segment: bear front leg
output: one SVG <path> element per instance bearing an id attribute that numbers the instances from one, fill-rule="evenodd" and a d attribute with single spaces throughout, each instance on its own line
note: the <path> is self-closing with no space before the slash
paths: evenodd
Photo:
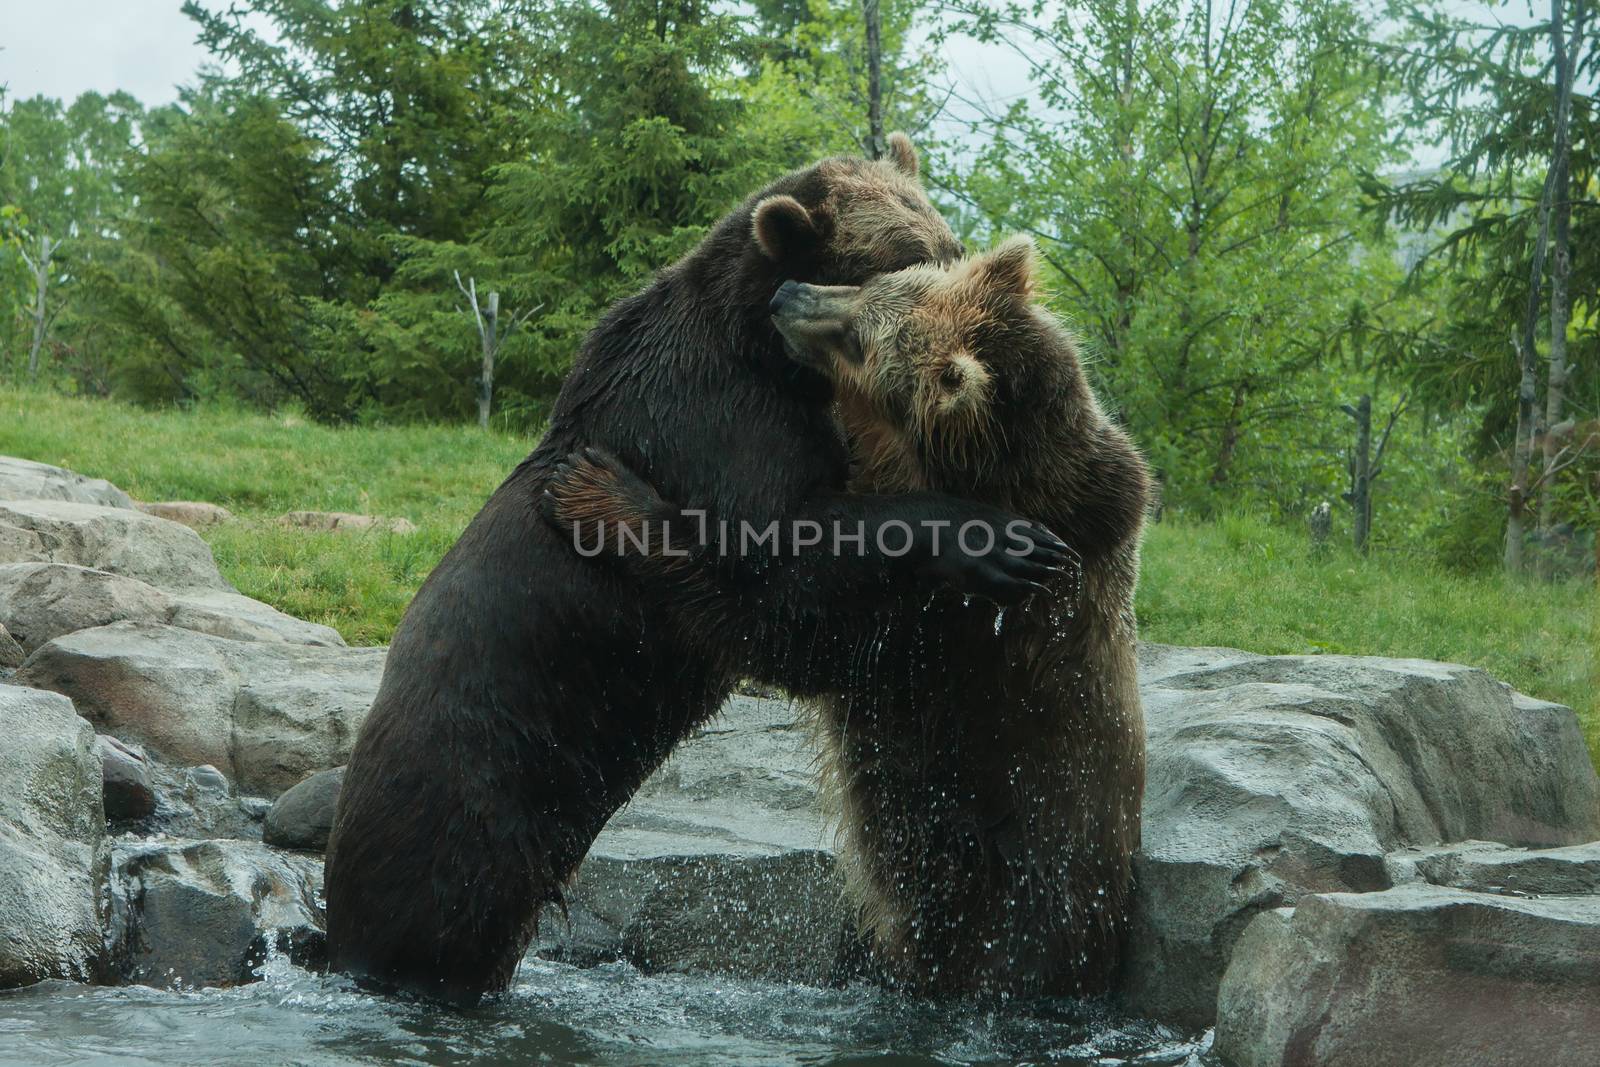
<path id="1" fill-rule="evenodd" d="M 806 500 L 794 514 L 761 530 L 753 544 L 742 525 L 729 540 L 728 523 L 668 502 L 628 466 L 602 449 L 588 448 L 560 463 L 540 503 L 545 519 L 571 532 L 581 555 L 611 554 L 648 562 L 633 569 L 647 580 L 665 573 L 680 594 L 705 596 L 715 585 L 690 562 L 717 546 L 719 558 L 704 565 L 730 579 L 757 582 L 769 599 L 803 611 L 867 604 L 870 609 L 887 605 L 918 586 L 943 586 L 1008 605 L 1042 592 L 1072 556 L 1069 548 L 1045 527 L 988 505 L 928 491 L 899 494 L 824 493 Z"/>
<path id="2" fill-rule="evenodd" d="M 1064 545 L 1045 529 L 997 509 L 937 493 L 887 495 L 819 494 L 780 524 L 780 540 L 762 542 L 751 552 L 740 528 L 726 536 L 729 524 L 666 502 L 649 483 L 601 449 L 588 449 L 560 464 L 540 506 L 545 518 L 572 536 L 580 554 L 618 558 L 651 597 L 672 609 L 687 639 L 737 658 L 736 670 L 803 696 L 851 687 L 861 667 L 860 649 L 895 619 L 916 608 L 913 600 L 942 585 L 1010 604 L 1042 590 L 1069 555 Z M 958 531 L 974 521 L 993 531 L 989 552 L 962 547 Z"/>

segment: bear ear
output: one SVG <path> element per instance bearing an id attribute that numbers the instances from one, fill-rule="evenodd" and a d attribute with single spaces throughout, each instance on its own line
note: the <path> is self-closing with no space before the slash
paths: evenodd
<path id="1" fill-rule="evenodd" d="M 753 214 L 752 234 L 763 254 L 773 261 L 778 261 L 813 250 L 820 241 L 821 234 L 809 211 L 794 197 L 787 195 L 776 195 L 765 198 L 757 204 Z"/>
<path id="2" fill-rule="evenodd" d="M 997 291 L 1025 299 L 1032 297 L 1038 286 L 1037 252 L 1032 239 L 1024 235 L 1017 235 L 1007 239 L 992 251 L 980 257 L 976 264 L 975 276 L 987 290 Z"/>
<path id="3" fill-rule="evenodd" d="M 888 135 L 887 142 L 888 155 L 898 170 L 910 178 L 917 178 L 919 171 L 919 161 L 917 153 L 910 139 L 904 132 L 896 131 Z"/>

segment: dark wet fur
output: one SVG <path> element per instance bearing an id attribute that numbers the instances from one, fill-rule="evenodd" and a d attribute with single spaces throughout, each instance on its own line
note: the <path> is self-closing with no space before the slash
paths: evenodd
<path id="1" fill-rule="evenodd" d="M 725 576 L 738 601 L 703 632 L 642 595 L 634 577 L 576 556 L 570 538 L 540 519 L 540 501 L 555 465 L 581 444 L 607 447 L 678 500 L 757 523 L 802 513 L 857 515 L 861 506 L 839 495 L 847 478 L 847 452 L 829 409 L 829 383 L 788 360 L 767 319 L 767 300 L 785 277 L 840 282 L 928 257 L 927 240 L 897 244 L 893 234 L 873 245 L 876 262 L 832 254 L 828 167 L 860 174 L 867 163 L 836 161 L 789 175 L 727 216 L 694 252 L 608 312 L 583 345 L 540 446 L 505 480 L 419 591 L 395 634 L 379 693 L 357 739 L 326 858 L 330 966 L 376 985 L 466 1005 L 507 986 L 547 904 L 560 904 L 562 890 L 605 822 L 686 735 L 712 715 L 741 673 L 802 687 L 835 602 L 867 607 L 891 585 L 889 561 L 868 558 L 855 568 L 798 563 Z M 823 249 L 774 264 L 751 238 L 752 213 L 759 198 L 776 191 L 816 208 Z M 707 635 L 758 639 L 728 647 Z"/>

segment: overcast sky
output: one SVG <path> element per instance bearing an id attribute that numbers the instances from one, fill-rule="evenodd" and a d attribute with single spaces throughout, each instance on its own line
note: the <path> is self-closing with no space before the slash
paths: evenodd
<path id="1" fill-rule="evenodd" d="M 0 81 L 13 99 L 42 94 L 69 101 L 88 89 L 105 93 L 124 88 L 148 106 L 175 100 L 179 84 L 190 82 L 207 53 L 195 43 L 195 25 L 180 13 L 181 0 L 0 0 Z M 948 55 L 950 76 L 964 94 L 988 99 L 1007 99 L 1027 90 L 1027 73 L 1012 57 L 999 55 L 968 42 L 955 46 Z"/>
<path id="2" fill-rule="evenodd" d="M 6 84 L 11 98 L 26 98 L 40 93 L 69 101 L 88 89 L 105 93 L 124 88 L 145 104 L 168 103 L 176 97 L 176 84 L 190 80 L 207 53 L 194 42 L 195 26 L 180 13 L 181 0 L 0 0 L 0 84 Z"/>

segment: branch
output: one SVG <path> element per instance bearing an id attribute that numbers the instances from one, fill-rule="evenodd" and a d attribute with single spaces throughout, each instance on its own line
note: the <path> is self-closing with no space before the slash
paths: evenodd
<path id="1" fill-rule="evenodd" d="M 1588 438 L 1575 451 L 1570 444 L 1562 448 L 1539 476 L 1527 488 L 1526 493 L 1531 496 L 1553 477 L 1578 462 L 1587 453 L 1589 444 L 1593 438 Z"/>
<path id="2" fill-rule="evenodd" d="M 1391 412 L 1377 448 L 1369 472 L 1369 482 L 1375 480 L 1382 472 L 1381 462 L 1393 429 L 1398 419 L 1405 409 L 1409 399 L 1409 393 L 1404 393 Z"/>
<path id="3" fill-rule="evenodd" d="M 500 337 L 501 344 L 510 338 L 522 324 L 546 305 L 542 302 L 524 311 L 511 315 L 509 323 Z"/>
<path id="4" fill-rule="evenodd" d="M 467 299 L 481 337 L 486 336 L 486 329 L 476 296 L 475 277 L 469 277 L 468 282 L 463 284 L 458 271 L 454 271 L 454 277 L 459 289 Z"/>

